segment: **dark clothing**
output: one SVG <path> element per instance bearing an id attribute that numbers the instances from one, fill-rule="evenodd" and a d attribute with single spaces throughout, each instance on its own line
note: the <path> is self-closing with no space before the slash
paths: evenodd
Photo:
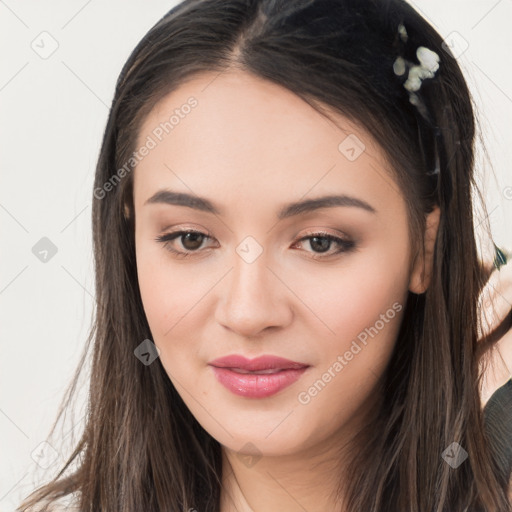
<path id="1" fill-rule="evenodd" d="M 486 404 L 483 411 L 486 431 L 490 439 L 493 453 L 493 457 L 496 461 L 504 478 L 508 481 L 512 473 L 512 377 L 502 386 L 495 391 Z"/>

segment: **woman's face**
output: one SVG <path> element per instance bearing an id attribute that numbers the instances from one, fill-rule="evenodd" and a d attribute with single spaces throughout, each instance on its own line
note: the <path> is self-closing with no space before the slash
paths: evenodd
<path id="1" fill-rule="evenodd" d="M 408 290 L 421 294 L 420 266 L 411 253 L 405 201 L 387 169 L 383 154 L 368 134 L 339 115 L 339 128 L 287 89 L 239 71 L 201 75 L 166 96 L 144 121 L 137 140 L 140 161 L 134 173 L 134 194 L 138 277 L 144 308 L 164 369 L 193 415 L 214 438 L 231 450 L 282 456 L 318 446 L 356 429 L 355 420 L 370 409 L 380 389 L 378 382 L 388 364 L 404 311 Z M 271 356 L 252 367 L 236 361 L 214 361 L 235 354 L 249 359 Z M 284 358 L 298 365 L 276 361 L 273 357 Z M 323 203 L 326 196 L 337 197 Z"/>

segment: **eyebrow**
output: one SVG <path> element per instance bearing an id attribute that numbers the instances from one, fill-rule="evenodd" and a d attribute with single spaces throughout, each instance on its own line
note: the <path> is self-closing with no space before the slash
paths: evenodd
<path id="1" fill-rule="evenodd" d="M 340 207 L 355 207 L 360 208 L 374 214 L 378 212 L 364 200 L 354 197 L 346 195 L 329 195 L 313 199 L 301 200 L 284 205 L 278 213 L 278 219 L 280 220 L 319 209 L 323 208 Z M 175 192 L 167 189 L 163 189 L 158 191 L 145 201 L 144 205 L 149 204 L 165 204 L 183 206 L 197 210 L 219 215 L 223 215 L 223 209 L 215 205 L 211 200 L 191 194 L 179 192 Z"/>

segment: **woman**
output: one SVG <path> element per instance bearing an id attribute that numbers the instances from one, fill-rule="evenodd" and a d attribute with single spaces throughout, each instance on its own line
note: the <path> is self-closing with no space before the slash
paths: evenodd
<path id="1" fill-rule="evenodd" d="M 58 478 L 23 504 L 21 509 L 75 493 L 77 510 L 90 511 L 371 511 L 510 511 L 507 466 L 498 462 L 496 449 L 505 429 L 487 431 L 481 408 L 478 298 L 490 274 L 478 258 L 472 214 L 475 122 L 470 95 L 459 66 L 437 32 L 402 0 L 273 1 L 214 0 L 181 2 L 150 30 L 129 58 L 119 77 L 97 167 L 93 209 L 97 303 L 88 416 L 82 439 Z M 482 335 L 480 346 L 494 344 L 496 332 Z"/>

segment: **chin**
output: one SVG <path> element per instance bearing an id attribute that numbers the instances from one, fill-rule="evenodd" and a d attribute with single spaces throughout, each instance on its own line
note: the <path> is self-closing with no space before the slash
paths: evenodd
<path id="1" fill-rule="evenodd" d="M 209 416 L 198 418 L 204 429 L 221 444 L 231 451 L 249 453 L 253 451 L 257 454 L 268 456 L 279 456 L 293 454 L 303 449 L 313 437 L 312 426 L 302 421 L 292 407 L 287 408 L 279 407 L 274 411 L 269 409 L 267 405 L 267 410 L 249 411 L 251 410 L 227 412 L 225 408 L 218 408 L 225 413 L 211 411 L 214 418 L 221 417 L 220 425 Z"/>

